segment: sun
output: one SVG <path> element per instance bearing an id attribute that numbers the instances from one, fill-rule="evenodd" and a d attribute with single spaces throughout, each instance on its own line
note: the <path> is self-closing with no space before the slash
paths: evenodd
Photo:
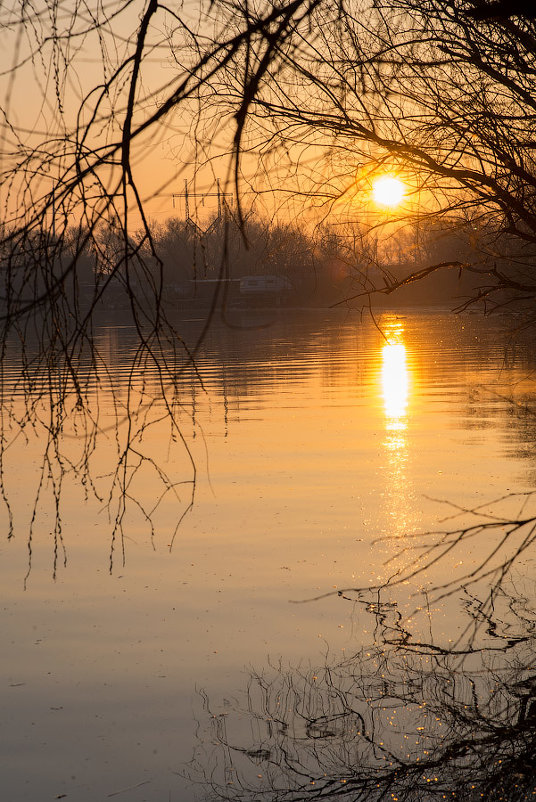
<path id="1" fill-rule="evenodd" d="M 405 196 L 405 186 L 400 180 L 391 176 L 385 175 L 376 179 L 373 183 L 373 187 L 372 192 L 374 201 L 380 205 L 393 207 L 399 204 Z"/>

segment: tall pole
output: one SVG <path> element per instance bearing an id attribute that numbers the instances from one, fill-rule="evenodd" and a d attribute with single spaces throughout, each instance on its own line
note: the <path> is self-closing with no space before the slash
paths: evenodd
<path id="1" fill-rule="evenodd" d="M 209 230 L 214 225 L 217 220 L 221 219 L 222 215 L 226 215 L 229 209 L 227 198 L 232 204 L 233 194 L 229 192 L 222 191 L 220 180 L 217 180 L 217 192 L 189 192 L 187 178 L 184 181 L 184 191 L 180 193 L 172 193 L 173 206 L 175 206 L 175 198 L 184 199 L 185 205 L 185 221 L 191 223 L 198 231 L 202 233 L 202 229 L 200 227 L 190 215 L 190 211 L 189 202 L 190 198 L 201 198 L 203 206 L 207 198 L 217 198 L 217 210 L 218 212 L 216 220 L 209 226 Z"/>
<path id="2" fill-rule="evenodd" d="M 53 184 L 52 191 L 51 199 L 52 221 L 51 228 L 53 241 L 55 241 L 56 236 L 55 213 L 55 187 Z"/>

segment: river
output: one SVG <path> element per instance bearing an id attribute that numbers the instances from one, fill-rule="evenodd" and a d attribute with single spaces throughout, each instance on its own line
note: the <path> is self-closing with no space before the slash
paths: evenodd
<path id="1" fill-rule="evenodd" d="M 419 533 L 456 530 L 486 516 L 530 516 L 536 471 L 535 373 L 530 341 L 511 339 L 505 322 L 437 311 L 382 313 L 375 320 L 353 313 L 284 311 L 238 317 L 233 328 L 214 320 L 196 357 L 196 368 L 183 368 L 173 383 L 150 363 L 133 367 L 137 339 L 129 328 L 104 323 L 96 332 L 102 381 L 90 383 L 83 413 L 68 399 L 58 431 L 50 438 L 57 387 L 40 383 L 24 394 L 15 349 L 3 370 L 4 487 L 13 521 L 13 536 L 8 540 L 9 516 L 4 503 L 0 569 L 2 593 L 2 796 L 11 802 L 65 798 L 82 802 L 109 799 L 158 802 L 205 800 L 216 790 L 244 801 L 286 786 L 302 800 L 318 781 L 351 782 L 341 757 L 356 734 L 324 724 L 342 714 L 325 710 L 326 677 L 316 702 L 311 696 L 312 679 L 331 665 L 340 687 L 358 653 L 376 662 L 359 676 L 375 680 L 386 644 L 424 644 L 411 653 L 428 662 L 441 650 L 470 651 L 471 671 L 480 672 L 495 646 L 502 668 L 514 652 L 532 645 L 535 551 L 525 530 L 501 545 L 505 522 L 435 552 L 425 551 Z M 278 720 L 260 676 L 280 695 L 293 693 L 292 720 L 276 737 L 265 722 Z M 404 720 L 375 722 L 377 744 L 390 741 L 382 730 L 401 728 L 425 757 L 430 748 L 414 738 L 410 714 Z M 482 605 L 500 575 L 479 576 L 500 565 L 522 544 L 490 608 Z M 309 757 L 283 758 L 289 727 Z M 185 340 L 194 347 L 202 320 L 181 322 Z M 520 681 L 530 676 L 530 664 L 516 652 Z M 166 403 L 172 406 L 177 426 L 170 426 Z M 374 751 L 375 772 L 384 759 Z"/>

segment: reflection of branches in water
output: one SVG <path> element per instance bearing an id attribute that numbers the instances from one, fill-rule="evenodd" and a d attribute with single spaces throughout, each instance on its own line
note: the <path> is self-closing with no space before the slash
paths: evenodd
<path id="1" fill-rule="evenodd" d="M 464 523 L 458 527 L 454 526 L 443 529 L 417 533 L 405 533 L 393 542 L 402 541 L 402 545 L 385 564 L 402 560 L 402 566 L 394 569 L 390 577 L 383 584 L 364 587 L 345 588 L 313 597 L 305 601 L 315 601 L 332 596 L 365 593 L 405 584 L 424 574 L 438 564 L 467 555 L 467 548 L 474 542 L 483 553 L 481 557 L 462 560 L 454 564 L 455 569 L 462 565 L 471 567 L 449 571 L 447 581 L 434 585 L 434 596 L 436 601 L 457 593 L 461 586 L 467 588 L 473 587 L 480 588 L 484 582 L 489 591 L 487 604 L 492 606 L 495 595 L 499 592 L 522 556 L 526 555 L 536 541 L 536 514 L 526 511 L 536 499 L 536 490 L 520 493 L 511 493 L 488 503 L 469 508 L 463 508 L 451 502 L 444 502 L 455 510 L 455 514 L 444 520 L 449 521 L 459 516 L 466 516 Z M 516 504 L 518 509 L 509 516 L 506 504 Z M 394 538 L 380 538 L 392 542 Z"/>
<path id="2" fill-rule="evenodd" d="M 419 537 L 422 541 L 418 547 L 420 554 L 401 571 L 397 571 L 391 581 L 408 580 L 442 560 L 460 545 L 467 546 L 468 541 L 485 536 L 490 545 L 485 548 L 483 557 L 477 561 L 473 568 L 454 580 L 450 580 L 437 587 L 447 593 L 454 593 L 460 581 L 468 586 L 480 582 L 484 579 L 493 587 L 500 587 L 505 578 L 520 556 L 533 544 L 536 537 L 536 515 L 523 515 L 526 505 L 534 498 L 534 491 L 523 493 L 512 493 L 488 503 L 467 509 L 448 501 L 448 505 L 456 510 L 456 515 L 446 520 L 451 520 L 459 515 L 467 515 L 478 520 L 460 527 L 425 533 L 420 536 L 409 536 L 413 539 Z M 500 514 L 500 507 L 507 501 L 519 501 L 519 512 L 511 517 Z"/>
<path id="3" fill-rule="evenodd" d="M 203 694 L 205 711 L 210 715 L 209 733 L 203 735 L 190 769 L 190 778 L 205 785 L 214 798 L 234 800 L 273 800 L 295 802 L 306 799 L 403 800 L 461 799 L 526 800 L 536 792 L 534 761 L 536 745 L 536 682 L 533 633 L 536 614 L 526 608 L 517 625 L 530 624 L 514 649 L 492 653 L 475 653 L 461 661 L 459 655 L 424 650 L 418 655 L 398 646 L 380 645 L 365 649 L 343 662 L 324 665 L 321 669 L 288 669 L 271 664 L 265 672 L 251 673 L 244 700 L 216 709 Z"/>
<path id="4" fill-rule="evenodd" d="M 521 592 L 515 597 L 498 588 L 492 598 L 479 599 L 464 588 L 461 600 L 468 622 L 455 641 L 451 639 L 445 644 L 433 637 L 432 614 L 428 593 L 424 592 L 424 604 L 417 609 L 425 615 L 429 623 L 429 637 L 415 631 L 416 614 L 404 615 L 396 601 L 384 601 L 378 591 L 374 600 L 369 600 L 370 593 L 346 591 L 338 591 L 339 598 L 360 606 L 366 613 L 373 616 L 376 622 L 374 633 L 375 640 L 387 647 L 402 648 L 409 653 L 457 656 L 461 657 L 485 651 L 506 651 L 528 640 L 535 626 L 529 614 L 527 618 L 525 614 L 527 601 Z M 511 621 L 523 623 L 523 632 Z"/>

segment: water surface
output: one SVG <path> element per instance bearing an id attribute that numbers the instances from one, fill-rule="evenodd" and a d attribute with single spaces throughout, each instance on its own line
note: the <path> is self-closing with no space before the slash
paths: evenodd
<path id="1" fill-rule="evenodd" d="M 193 370 L 182 371 L 175 386 L 182 440 L 166 421 L 156 368 L 130 372 L 135 339 L 130 330 L 105 325 L 96 334 L 110 374 L 91 397 L 100 430 L 87 468 L 102 499 L 98 502 L 73 470 L 60 479 L 53 450 L 42 474 L 49 400 L 37 404 L 38 424 L 13 441 L 5 456 L 4 475 L 14 520 L 14 538 L 1 544 L 2 600 L 2 788 L 11 802 L 65 798 L 85 802 L 109 798 L 158 801 L 208 799 L 210 788 L 191 785 L 183 776 L 208 719 L 203 692 L 220 715 L 234 709 L 252 671 L 268 665 L 313 666 L 341 660 L 374 641 L 379 619 L 347 589 L 381 585 L 416 558 L 414 534 L 438 527 L 440 520 L 457 512 L 451 504 L 467 509 L 534 487 L 534 421 L 525 406 L 533 400 L 534 380 L 529 349 L 509 344 L 501 323 L 435 312 L 384 314 L 376 321 L 338 314 L 302 315 L 289 312 L 258 328 L 255 317 L 240 319 L 232 329 L 215 321 L 196 360 L 201 386 Z M 414 633 L 444 647 L 465 633 L 467 598 L 462 590 L 427 607 L 434 588 L 476 566 L 487 544 L 476 538 L 381 598 L 412 618 Z M 127 421 L 123 412 L 129 402 L 137 410 L 129 424 L 141 430 L 135 446 L 142 462 L 132 478 L 120 533 L 112 524 L 122 502 L 118 493 L 105 505 Z M 61 429 L 62 450 L 75 462 L 83 452 L 84 423 L 72 412 Z M 22 417 L 25 401 L 19 390 L 16 358 L 6 367 L 5 408 Z M 535 553 L 525 552 L 516 567 L 516 579 L 529 595 Z M 183 323 L 186 339 L 193 343 L 203 321 Z M 55 498 L 60 496 L 61 538 L 57 535 Z M 17 428 L 4 411 L 4 427 L 13 434 Z M 163 495 L 163 471 L 175 488 Z M 189 513 L 193 473 L 195 465 L 195 500 Z M 484 631 L 477 636 L 484 645 L 493 637 Z M 38 492 L 32 537 L 28 534 Z"/>

